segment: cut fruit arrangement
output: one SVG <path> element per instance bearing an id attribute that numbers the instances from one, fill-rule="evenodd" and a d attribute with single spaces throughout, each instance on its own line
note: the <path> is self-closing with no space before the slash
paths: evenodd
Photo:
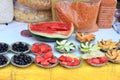
<path id="1" fill-rule="evenodd" d="M 36 54 L 35 59 L 35 63 L 39 66 L 46 68 L 50 68 L 55 66 L 59 63 L 57 58 L 53 55 L 52 51 L 52 47 L 50 45 L 43 43 L 34 43 L 31 49 L 31 52 L 35 54 Z"/>
<path id="2" fill-rule="evenodd" d="M 31 52 L 33 53 L 39 55 L 37 54 L 42 55 L 44 53 L 51 51 L 52 51 L 52 47 L 50 45 L 43 43 L 35 43 L 32 45 Z"/>
<path id="3" fill-rule="evenodd" d="M 10 62 L 9 58 L 7 56 L 0 54 L 0 68 L 3 67 L 7 66 Z"/>
<path id="4" fill-rule="evenodd" d="M 98 42 L 98 45 L 101 49 L 101 51 L 106 52 L 108 51 L 106 50 L 112 50 L 117 48 L 117 42 L 113 42 L 112 40 L 106 40 L 106 41 L 102 39 L 102 40 Z"/>
<path id="5" fill-rule="evenodd" d="M 54 54 L 50 51 L 46 53 L 42 55 L 43 56 L 37 55 L 35 58 L 35 63 L 39 66 L 45 68 L 51 68 L 56 66 L 59 62 L 57 58 L 52 55 Z"/>
<path id="6" fill-rule="evenodd" d="M 59 58 L 60 64 L 65 67 L 68 68 L 75 68 L 80 67 L 82 61 L 78 58 L 74 56 L 70 55 L 66 55 L 68 54 L 64 55 L 61 55 Z"/>
<path id="7" fill-rule="evenodd" d="M 34 24 L 36 23 L 32 24 L 31 25 L 30 23 L 28 28 L 33 37 L 34 37 L 39 40 L 44 41 L 53 41 L 65 39 L 69 38 L 72 34 L 74 30 L 73 24 L 71 23 L 56 22 L 40 22 L 42 23 L 38 23 Z"/>
<path id="8" fill-rule="evenodd" d="M 95 51 L 97 52 L 92 52 L 87 54 L 83 54 L 82 56 L 83 60 L 84 58 L 86 62 L 92 66 L 104 66 L 108 61 L 108 60 L 104 53 L 103 53 L 99 51 Z"/>
<path id="9" fill-rule="evenodd" d="M 76 32 L 76 39 L 82 43 L 85 42 L 89 42 L 94 40 L 95 39 L 95 35 L 93 34 L 89 34 L 85 33 L 87 34 L 83 33 L 80 33 Z"/>
<path id="10" fill-rule="evenodd" d="M 33 58 L 30 56 L 23 53 L 20 53 L 15 55 L 11 58 L 11 62 L 14 66 L 21 67 L 26 67 L 31 65 L 33 61 Z"/>
<path id="11" fill-rule="evenodd" d="M 19 41 L 14 43 L 10 46 L 8 44 L 4 43 L 0 43 L 0 53 L 4 56 L 3 54 L 4 52 L 8 52 L 10 47 L 10 49 L 13 53 L 17 53 L 9 60 L 5 55 L 5 57 L 1 57 L 1 54 L 0 57 L 0 67 L 3 67 L 9 64 L 10 61 L 14 66 L 21 67 L 26 67 L 32 64 L 33 60 L 35 63 L 35 64 L 41 67 L 46 68 L 51 68 L 56 66 L 60 63 L 61 66 L 68 68 L 77 68 L 81 66 L 82 61 L 80 57 L 79 58 L 72 54 L 71 52 L 75 50 L 76 48 L 75 44 L 70 41 L 66 40 L 62 40 L 60 41 L 56 40 L 55 49 L 60 52 L 63 53 L 59 58 L 56 57 L 52 51 L 52 49 L 51 45 L 47 44 L 43 42 L 39 43 L 36 43 L 32 44 L 32 46 L 27 43 Z M 80 51 L 87 54 L 82 54 L 82 58 L 89 64 L 93 66 L 105 66 L 108 61 L 108 60 L 114 63 L 120 63 L 120 52 L 119 48 L 120 42 L 114 42 L 110 40 L 103 40 L 99 42 L 97 43 L 99 44 L 95 44 L 91 42 L 88 42 L 80 43 L 79 48 Z M 30 50 L 34 55 L 35 53 L 35 61 L 32 57 L 24 53 L 28 53 Z M 99 50 L 104 48 L 107 52 L 105 56 L 105 53 L 104 53 Z M 105 47 L 106 45 L 107 47 L 107 48 Z"/>
<path id="12" fill-rule="evenodd" d="M 96 51 L 100 49 L 100 47 L 97 47 L 99 46 L 92 43 L 86 42 L 85 43 L 81 43 L 79 46 L 79 50 L 84 53 L 87 53 L 92 51 Z"/>
<path id="13" fill-rule="evenodd" d="M 102 57 L 98 57 L 89 59 L 86 60 L 87 63 L 93 66 L 104 66 L 108 61 L 106 56 Z"/>
<path id="14" fill-rule="evenodd" d="M 15 53 L 28 53 L 29 52 L 31 48 L 29 44 L 24 42 L 19 41 L 21 42 L 16 42 L 11 45 L 11 51 Z"/>
<path id="15" fill-rule="evenodd" d="M 108 60 L 114 63 L 120 63 L 120 50 L 113 50 L 111 51 L 107 51 L 106 55 L 108 58 Z"/>
<path id="16" fill-rule="evenodd" d="M 10 46 L 6 43 L 1 42 L 0 45 L 0 54 L 3 54 L 9 51 Z"/>
<path id="17" fill-rule="evenodd" d="M 76 49 L 75 45 L 71 42 L 66 40 L 61 40 L 63 41 L 56 41 L 55 49 L 60 52 L 65 53 L 71 52 L 75 50 Z"/>

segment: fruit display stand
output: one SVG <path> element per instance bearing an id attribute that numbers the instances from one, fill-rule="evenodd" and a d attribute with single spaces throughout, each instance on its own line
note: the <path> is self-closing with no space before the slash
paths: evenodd
<path id="1" fill-rule="evenodd" d="M 0 68 L 0 80 L 114 80 L 119 80 L 120 76 L 120 66 L 119 64 L 115 64 L 108 62 L 107 65 L 100 67 L 95 67 L 88 65 L 84 60 L 79 68 L 69 69 L 63 67 L 59 65 L 53 68 L 48 69 L 42 68 L 38 66 L 33 63 L 33 64 L 25 68 L 20 68 L 16 67 L 11 64 L 3 68 Z M 28 29 L 28 24 L 24 23 L 12 22 L 7 25 L 3 24 L 0 25 L 0 40 L 1 42 L 5 42 L 9 44 L 10 45 L 15 42 L 20 41 L 26 42 L 30 44 L 31 45 L 36 42 L 41 42 L 32 37 L 29 38 L 21 36 L 20 32 L 23 30 Z M 94 43 L 96 43 L 102 39 L 109 40 L 107 39 L 112 39 L 114 41 L 119 41 L 120 37 L 112 28 L 108 29 L 100 29 L 98 32 L 92 33 L 96 35 L 95 38 L 96 36 Z M 75 40 L 75 34 L 73 34 L 68 40 L 72 42 L 76 45 L 76 50 L 72 53 L 75 54 L 78 56 L 82 55 L 81 54 L 78 48 L 79 42 Z M 44 42 L 52 46 L 54 55 L 58 57 L 61 55 L 61 54 L 54 49 L 55 42 Z M 11 58 L 13 55 L 13 53 L 9 52 L 5 54 Z"/>

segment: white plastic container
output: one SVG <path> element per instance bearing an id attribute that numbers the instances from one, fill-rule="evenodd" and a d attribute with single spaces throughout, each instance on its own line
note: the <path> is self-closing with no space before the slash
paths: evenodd
<path id="1" fill-rule="evenodd" d="M 8 23 L 12 21 L 13 20 L 14 12 L 13 4 L 13 0 L 0 0 L 0 23 Z"/>

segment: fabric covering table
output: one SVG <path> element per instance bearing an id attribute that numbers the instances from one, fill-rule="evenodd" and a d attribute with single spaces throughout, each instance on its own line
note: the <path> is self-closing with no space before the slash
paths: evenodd
<path id="1" fill-rule="evenodd" d="M 0 80 L 119 80 L 120 78 L 120 65 L 116 64 L 113 64 L 109 63 L 105 66 L 103 67 L 92 67 L 87 64 L 84 62 L 80 68 L 71 69 L 67 69 L 60 66 L 55 67 L 50 69 L 47 69 L 41 68 L 35 65 L 32 65 L 26 68 L 18 68 L 11 65 L 8 66 L 2 69 L 0 69 Z"/>
<path id="2" fill-rule="evenodd" d="M 50 69 L 46 69 L 39 67 L 33 63 L 31 66 L 24 68 L 19 68 L 12 65 L 11 64 L 6 67 L 2 68 L 0 68 L 0 80 L 119 80 L 120 78 L 120 64 L 106 63 L 108 64 L 102 67 L 93 67 L 89 65 L 85 62 L 83 61 L 81 66 L 78 68 L 72 69 L 68 69 L 63 67 L 59 65 L 55 67 Z M 38 41 L 32 37 L 33 38 L 27 38 L 20 35 L 21 30 L 27 29 L 28 24 L 24 23 L 13 22 L 7 25 L 7 26 L 3 24 L 4 25 L 0 25 L 0 42 L 5 42 L 9 44 L 13 44 L 11 43 L 18 41 L 22 41 L 26 42 L 30 44 L 33 44 L 35 42 L 40 42 Z M 93 33 L 96 35 L 96 39 L 94 43 L 102 39 L 108 40 L 106 39 L 112 39 L 114 41 L 118 41 L 120 39 L 120 35 L 118 35 L 112 28 L 110 29 L 101 29 L 97 32 Z M 67 40 L 69 40 L 73 42 L 78 46 L 79 44 L 80 43 L 75 40 L 75 35 L 73 34 L 71 38 Z M 60 54 L 54 50 L 54 43 L 47 43 L 50 44 L 53 48 L 53 52 L 58 58 L 60 55 L 62 54 Z M 75 52 L 73 53 L 79 56 L 81 55 L 81 54 L 77 48 Z M 10 52 L 9 51 L 6 55 L 10 57 L 11 58 L 14 54 Z"/>

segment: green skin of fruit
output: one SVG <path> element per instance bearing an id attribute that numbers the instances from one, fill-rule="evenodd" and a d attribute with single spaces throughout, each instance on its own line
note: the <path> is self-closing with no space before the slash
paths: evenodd
<path id="1" fill-rule="evenodd" d="M 71 27 L 71 32 L 68 34 L 70 35 L 58 37 L 57 33 L 56 35 L 52 37 L 53 36 L 49 37 L 46 35 L 36 34 L 36 33 L 31 31 L 30 28 L 30 24 L 28 27 L 29 32 L 31 33 L 33 37 L 34 37 L 38 40 L 40 41 L 51 42 L 55 42 L 56 40 L 60 40 L 69 39 L 67 38 L 71 37 L 72 33 L 74 32 L 74 28 L 73 24 L 71 24 L 72 28 Z M 48 35 L 49 35 L 49 34 L 48 33 Z"/>

